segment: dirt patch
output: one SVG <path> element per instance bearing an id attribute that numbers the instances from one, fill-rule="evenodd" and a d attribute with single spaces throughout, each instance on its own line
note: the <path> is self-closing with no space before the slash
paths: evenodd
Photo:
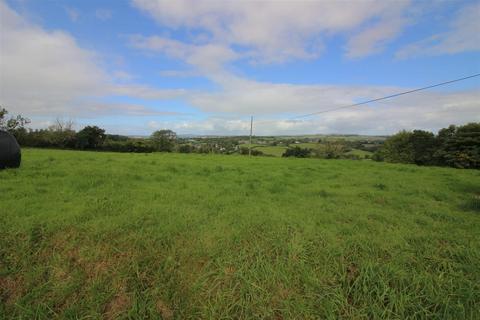
<path id="1" fill-rule="evenodd" d="M 230 276 L 234 275 L 236 271 L 236 268 L 233 266 L 228 266 L 224 268 L 224 271 L 225 275 Z"/>
<path id="2" fill-rule="evenodd" d="M 105 307 L 105 312 L 104 310 L 103 318 L 109 320 L 118 318 L 118 317 L 129 309 L 131 305 L 131 298 L 125 293 L 120 293 L 115 296 Z"/>
<path id="3" fill-rule="evenodd" d="M 354 264 L 350 264 L 347 268 L 347 279 L 349 283 L 353 282 L 358 276 L 359 272 L 358 267 Z"/>
<path id="4" fill-rule="evenodd" d="M 279 288 L 278 292 L 278 296 L 283 300 L 284 300 L 288 299 L 291 294 L 290 290 L 289 290 L 285 288 Z"/>
<path id="5" fill-rule="evenodd" d="M 290 296 L 294 293 L 293 291 L 280 285 L 280 286 L 271 291 L 273 294 L 271 298 L 271 304 L 275 307 L 276 311 L 278 306 L 279 308 L 284 302 L 284 301 L 288 300 Z"/>
<path id="6" fill-rule="evenodd" d="M 91 263 L 91 266 L 88 266 L 85 271 L 86 271 L 89 278 L 93 278 L 94 279 L 109 272 L 112 268 L 110 261 L 102 260 L 100 261 L 96 261 Z"/>
<path id="7" fill-rule="evenodd" d="M 22 294 L 23 290 L 23 282 L 21 278 L 4 277 L 0 277 L 0 301 L 5 303 L 6 305 L 10 305 L 14 303 Z"/>
<path id="8" fill-rule="evenodd" d="M 162 319 L 167 320 L 173 319 L 174 312 L 173 311 L 164 301 L 160 300 L 158 300 L 156 304 L 156 309 L 158 312 L 162 317 Z"/>
<path id="9" fill-rule="evenodd" d="M 57 282 L 66 282 L 71 280 L 70 272 L 64 268 L 62 267 L 54 267 L 52 271 L 52 276 L 55 280 Z"/>
<path id="10" fill-rule="evenodd" d="M 374 200 L 375 203 L 381 205 L 386 205 L 387 203 L 387 201 L 385 197 L 376 197 Z"/>

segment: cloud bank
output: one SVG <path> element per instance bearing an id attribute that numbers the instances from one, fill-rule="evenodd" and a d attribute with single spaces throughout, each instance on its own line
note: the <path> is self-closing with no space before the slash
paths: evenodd
<path id="1" fill-rule="evenodd" d="M 446 54 L 453 54 L 465 52 L 480 51 L 480 2 L 475 2 L 464 7 L 459 10 L 450 24 L 450 29 L 445 32 L 432 35 L 425 39 L 420 40 L 409 45 L 397 52 L 396 57 L 402 59 L 414 56 L 426 56 Z"/>
<path id="2" fill-rule="evenodd" d="M 50 32 L 30 23 L 7 6 L 4 2 L 0 1 L 0 42 L 1 46 L 0 55 L 0 103 L 13 113 L 21 113 L 30 116 L 72 116 L 87 117 L 119 114 L 138 115 L 171 114 L 171 112 L 157 111 L 137 104 L 115 103 L 106 103 L 102 98 L 112 95 L 132 96 L 163 99 L 179 95 L 175 90 L 155 89 L 147 86 L 137 85 L 119 85 L 114 83 L 114 79 L 118 77 L 127 77 L 124 73 L 116 73 L 111 75 L 101 67 L 101 58 L 94 52 L 81 48 L 73 37 L 67 33 L 60 31 L 54 31 Z"/>
<path id="3" fill-rule="evenodd" d="M 147 134 L 156 128 L 171 128 L 181 133 L 214 134 L 245 134 L 249 127 L 248 115 L 256 115 L 256 134 L 350 133 L 389 134 L 401 129 L 421 128 L 434 130 L 448 125 L 480 120 L 480 94 L 478 88 L 464 91 L 430 91 L 351 109 L 346 109 L 306 119 L 289 120 L 292 116 L 334 108 L 411 89 L 385 85 L 346 85 L 277 83 L 253 80 L 233 67 L 234 63 L 273 64 L 321 58 L 328 39 L 335 36 L 345 40 L 344 54 L 347 59 L 359 59 L 381 52 L 412 23 L 409 1 L 362 1 L 348 2 L 348 11 L 344 3 L 324 1 L 277 2 L 267 1 L 173 1 L 133 0 L 134 5 L 166 30 L 189 31 L 190 36 L 182 41 L 168 37 L 165 33 L 153 35 L 133 34 L 126 38 L 131 49 L 154 55 L 165 56 L 188 64 L 192 69 L 174 70 L 158 67 L 158 77 L 201 77 L 214 84 L 214 89 L 200 90 L 181 88 L 164 88 L 144 84 L 135 76 L 121 70 L 107 71 L 102 62 L 102 56 L 92 51 L 81 48 L 74 37 L 63 31 L 49 31 L 30 23 L 0 0 L 0 44 L 0 103 L 13 112 L 33 116 L 54 117 L 59 116 L 91 118 L 124 115 L 143 118 L 144 127 L 109 127 L 118 132 L 129 134 Z M 458 10 L 446 31 L 407 45 L 398 51 L 397 57 L 406 59 L 413 56 L 443 54 L 480 50 L 478 38 L 478 2 Z M 146 106 L 180 100 L 201 113 L 201 119 L 188 116 L 174 109 L 160 110 Z M 95 15 L 105 23 L 114 18 L 109 9 L 98 9 Z M 110 97 L 127 97 L 135 103 L 108 102 Z"/>
<path id="4" fill-rule="evenodd" d="M 236 45 L 246 49 L 251 60 L 264 63 L 285 61 L 297 58 L 302 59 L 315 59 L 323 52 L 325 39 L 338 34 L 352 37 L 347 48 L 349 56 L 361 56 L 381 50 L 382 43 L 394 38 L 406 24 L 404 17 L 410 1 L 404 0 L 394 2 L 377 0 L 343 2 L 325 1 L 220 1 L 198 0 L 194 1 L 182 0 L 171 1 L 165 0 L 133 0 L 134 5 L 153 17 L 160 24 L 174 29 L 185 28 L 199 31 L 199 36 L 192 41 L 214 43 L 225 46 Z M 354 33 L 357 28 L 361 28 L 360 33 Z"/>

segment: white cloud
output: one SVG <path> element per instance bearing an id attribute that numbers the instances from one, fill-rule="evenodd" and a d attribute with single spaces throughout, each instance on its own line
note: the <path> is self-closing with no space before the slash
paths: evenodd
<path id="1" fill-rule="evenodd" d="M 100 93 L 108 77 L 95 63 L 97 58 L 94 53 L 79 48 L 74 39 L 68 34 L 58 31 L 48 32 L 27 22 L 2 2 L 0 2 L 1 19 L 0 24 L 1 28 L 0 39 L 1 44 L 0 57 L 0 97 L 3 104 L 17 112 L 34 113 L 47 109 L 58 112 L 63 110 L 85 95 L 95 95 Z"/>
<path id="2" fill-rule="evenodd" d="M 254 135 L 260 135 L 328 134 L 335 133 L 377 134 L 391 134 L 403 129 L 410 130 L 421 128 L 427 130 L 436 131 L 451 124 L 462 125 L 469 122 L 480 121 L 479 107 L 480 94 L 477 90 L 446 94 L 433 93 L 401 98 L 397 100 L 387 101 L 374 105 L 366 105 L 302 119 L 279 118 L 271 120 L 264 120 L 272 118 L 255 117 L 254 124 Z M 148 129 L 153 130 L 164 128 L 169 128 L 181 134 L 205 134 L 220 135 L 224 134 L 239 135 L 248 135 L 250 122 L 249 117 L 239 115 L 236 119 L 231 114 L 228 118 L 215 116 L 202 120 L 176 121 L 155 121 L 148 123 Z"/>
<path id="3" fill-rule="evenodd" d="M 111 87 L 110 92 L 112 94 L 122 96 L 128 96 L 133 97 L 138 99 L 153 100 L 166 100 L 173 99 L 186 96 L 189 91 L 182 89 L 160 89 L 142 85 L 129 84 L 127 85 L 115 85 Z"/>
<path id="4" fill-rule="evenodd" d="M 346 47 L 347 52 L 346 53 L 347 57 L 352 58 L 359 58 L 373 54 L 382 51 L 388 43 L 397 37 L 406 25 L 408 20 L 400 17 L 394 17 L 391 19 L 385 19 L 377 23 L 373 26 L 355 35 L 351 38 L 349 40 Z"/>
<path id="5" fill-rule="evenodd" d="M 197 91 L 181 89 L 163 89 L 130 82 L 134 77 L 121 69 L 109 74 L 102 66 L 96 53 L 81 48 L 70 34 L 58 31 L 48 31 L 29 23 L 0 1 L 1 16 L 0 23 L 0 103 L 12 112 L 39 117 L 63 115 L 95 118 L 99 116 L 115 115 L 148 116 L 144 128 L 171 128 L 182 133 L 217 134 L 245 134 L 249 128 L 248 115 L 256 115 L 256 134 L 287 134 L 344 132 L 357 133 L 391 133 L 404 128 L 438 129 L 451 123 L 460 124 L 471 121 L 480 121 L 480 94 L 478 90 L 453 93 L 425 92 L 388 101 L 375 105 L 341 110 L 316 117 L 292 121 L 287 119 L 293 115 L 314 112 L 406 90 L 402 88 L 382 86 L 298 85 L 283 83 L 260 82 L 239 77 L 229 70 L 229 64 L 242 59 L 266 62 L 271 55 L 277 61 L 296 58 L 311 58 L 321 52 L 323 38 L 335 33 L 344 33 L 350 36 L 346 50 L 349 57 L 359 57 L 381 50 L 383 45 L 400 33 L 405 23 L 402 17 L 403 2 L 394 10 L 391 2 L 355 2 L 349 3 L 349 10 L 345 10 L 335 2 L 310 2 L 299 5 L 283 2 L 274 7 L 273 2 L 256 2 L 257 8 L 243 1 L 230 2 L 182 1 L 169 2 L 137 1 L 137 5 L 151 12 L 160 22 L 172 27 L 203 28 L 203 35 L 185 43 L 164 37 L 131 36 L 130 41 L 133 46 L 179 59 L 191 65 L 192 71 L 163 70 L 163 76 L 184 76 L 195 74 L 206 76 L 216 84 L 215 91 Z M 182 99 L 211 117 L 203 120 L 160 121 L 162 116 L 186 115 L 146 107 L 141 104 L 107 103 L 105 97 L 113 95 L 153 101 Z M 462 37 L 454 38 L 450 45 L 469 48 Z M 458 29 L 470 29 L 459 22 L 453 25 Z M 351 32 L 360 26 L 360 33 Z"/>
<path id="6" fill-rule="evenodd" d="M 396 36 L 404 25 L 400 22 L 409 1 L 384 1 L 378 0 L 341 2 L 325 1 L 254 1 L 218 1 L 198 0 L 194 1 L 182 0 L 171 1 L 165 0 L 133 0 L 134 5 L 151 15 L 161 24 L 173 28 L 185 28 L 205 31 L 202 35 L 203 42 L 215 43 L 224 46 L 236 45 L 245 47 L 251 50 L 251 60 L 262 62 L 279 62 L 296 58 L 306 59 L 318 57 L 322 51 L 324 38 L 337 34 L 347 34 L 369 22 L 377 19 L 382 20 L 382 27 L 393 30 L 382 34 L 377 31 L 369 31 L 368 27 L 364 28 L 365 35 L 349 44 L 348 52 L 356 52 L 358 44 L 362 53 L 366 55 L 365 44 L 376 50 L 367 50 L 371 53 L 381 48 L 374 43 L 377 41 L 384 42 Z M 373 26 L 374 30 L 379 26 Z"/>
<path id="7" fill-rule="evenodd" d="M 406 15 L 408 1 L 392 2 L 348 2 L 349 7 L 346 11 L 343 3 L 333 2 L 259 2 L 163 1 L 134 0 L 135 5 L 152 14 L 159 23 L 171 28 L 184 28 L 200 31 L 201 39 L 196 36 L 188 43 L 159 36 L 144 37 L 139 35 L 130 37 L 131 44 L 138 48 L 163 54 L 186 62 L 217 85 L 217 90 L 201 92 L 184 92 L 184 98 L 195 108 L 215 116 L 205 120 L 179 123 L 155 123 L 163 127 L 169 127 L 184 133 L 238 134 L 248 127 L 248 119 L 238 120 L 251 114 L 266 119 L 287 119 L 293 115 L 309 113 L 342 106 L 407 90 L 408 88 L 381 86 L 301 85 L 261 82 L 242 78 L 229 71 L 229 64 L 240 59 L 268 62 L 275 62 L 298 58 L 306 59 L 317 56 L 321 51 L 322 39 L 333 34 L 343 33 L 347 36 L 346 55 L 352 59 L 379 52 L 411 22 L 411 18 Z M 460 124 L 470 121 L 479 120 L 480 94 L 475 90 L 459 93 L 425 92 L 374 105 L 342 110 L 307 119 L 265 121 L 256 131 L 261 134 L 286 134 L 344 132 L 375 133 L 392 133 L 398 130 L 414 128 L 436 129 L 453 123 Z"/>
<path id="8" fill-rule="evenodd" d="M 135 98 L 156 99 L 166 99 L 184 94 L 182 90 L 163 90 L 135 84 L 115 85 L 114 80 L 125 81 L 131 80 L 132 76 L 123 71 L 117 71 L 110 74 L 100 67 L 99 57 L 93 52 L 80 48 L 73 37 L 66 33 L 59 31 L 50 32 L 30 23 L 7 6 L 4 2 L 0 1 L 0 104 L 15 114 L 19 113 L 30 117 L 41 116 L 49 116 L 53 118 L 59 116 L 81 116 L 85 117 L 111 114 L 146 115 L 156 115 L 165 114 L 165 111 L 157 111 L 138 105 L 100 102 L 105 96 L 114 95 L 130 96 Z"/>
<path id="9" fill-rule="evenodd" d="M 408 88 L 373 86 L 345 86 L 273 84 L 238 79 L 221 91 L 208 93 L 187 93 L 186 98 L 192 105 L 213 116 L 203 120 L 167 121 L 155 121 L 148 124 L 150 129 L 170 128 L 180 133 L 213 134 L 247 134 L 249 127 L 249 115 L 255 115 L 255 133 L 259 135 L 321 133 L 391 134 L 402 129 L 416 129 L 421 128 L 435 131 L 451 124 L 463 124 L 474 121 L 480 121 L 480 91 L 472 90 L 457 92 L 445 92 L 427 91 L 384 101 L 305 118 L 293 118 L 297 115 L 330 109 L 407 90 Z"/>
<path id="10" fill-rule="evenodd" d="M 80 112 L 75 115 L 85 118 L 95 118 L 101 116 L 108 116 L 114 114 L 118 115 L 137 116 L 177 116 L 183 114 L 178 112 L 173 111 L 157 110 L 152 108 L 148 108 L 140 104 L 114 103 L 91 102 L 89 103 L 84 103 L 80 109 Z"/>
<path id="11" fill-rule="evenodd" d="M 182 60 L 196 67 L 198 71 L 212 75 L 220 73 L 224 73 L 224 65 L 241 57 L 240 55 L 228 47 L 216 44 L 207 44 L 203 45 L 187 44 L 180 41 L 158 36 L 146 37 L 138 35 L 130 36 L 130 44 L 134 47 L 164 54 L 171 57 Z"/>
<path id="12" fill-rule="evenodd" d="M 449 31 L 442 33 L 435 34 L 427 38 L 408 45 L 395 54 L 400 59 L 414 56 L 418 56 L 448 54 L 453 54 L 471 51 L 480 51 L 480 2 L 476 2 L 465 6 L 459 10 L 452 21 L 449 26 Z"/>
<path id="13" fill-rule="evenodd" d="M 239 115 L 247 115 L 251 114 L 270 117 L 281 115 L 286 118 L 292 115 L 305 114 L 335 108 L 408 90 L 409 88 L 381 86 L 302 85 L 277 84 L 239 79 L 235 82 L 231 82 L 219 92 L 195 94 L 190 97 L 191 103 L 204 111 L 217 113 L 222 112 L 235 113 Z M 417 124 L 427 117 L 434 118 L 440 116 L 447 121 L 456 121 L 465 122 L 480 118 L 478 111 L 480 107 L 480 93 L 477 89 L 466 92 L 458 93 L 425 92 L 383 101 L 383 103 L 377 103 L 378 110 L 370 114 L 371 122 L 367 124 L 373 128 L 378 127 L 378 119 L 374 120 L 377 115 L 393 115 L 392 121 L 402 121 L 402 119 L 414 119 Z M 352 109 L 342 110 L 331 113 L 339 116 L 347 114 L 351 115 L 363 113 L 369 107 L 359 107 Z M 323 114 L 321 118 L 332 119 L 331 114 Z"/>
<path id="14" fill-rule="evenodd" d="M 127 82 L 132 80 L 136 77 L 135 76 L 125 71 L 121 70 L 117 70 L 112 73 L 113 78 L 118 81 L 123 82 Z"/>

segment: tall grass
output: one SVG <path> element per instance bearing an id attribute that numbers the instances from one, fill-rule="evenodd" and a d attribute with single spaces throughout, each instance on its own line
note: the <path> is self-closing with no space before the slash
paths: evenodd
<path id="1" fill-rule="evenodd" d="M 84 319 L 88 318 L 223 319 L 478 319 L 480 300 L 480 219 L 477 200 L 480 189 L 480 171 L 473 171 L 342 160 L 291 159 L 209 155 L 151 154 L 125 154 L 40 150 L 24 150 L 22 169 L 0 171 L 0 318 L 46 319 L 57 318 Z"/>

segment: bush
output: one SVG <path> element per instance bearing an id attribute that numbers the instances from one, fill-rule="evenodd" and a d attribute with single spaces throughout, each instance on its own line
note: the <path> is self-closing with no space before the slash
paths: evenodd
<path id="1" fill-rule="evenodd" d="M 326 159 L 338 159 L 343 157 L 345 152 L 346 152 L 352 149 L 351 148 L 347 148 L 345 144 L 345 141 L 340 140 L 338 141 L 326 141 L 320 145 L 314 151 L 316 157 Z"/>
<path id="2" fill-rule="evenodd" d="M 355 154 L 346 154 L 341 157 L 343 158 L 353 160 L 359 160 L 362 158 L 359 155 Z"/>
<path id="3" fill-rule="evenodd" d="M 311 149 L 305 148 L 303 148 L 296 146 L 297 147 L 289 148 L 282 154 L 282 157 L 292 157 L 305 158 L 309 157 L 311 153 Z"/>
<path id="4" fill-rule="evenodd" d="M 123 152 L 144 153 L 152 153 L 155 149 L 151 142 L 143 139 L 130 139 L 130 138 L 125 141 L 111 140 L 109 139 L 104 142 L 101 149 L 105 151 Z"/>
<path id="5" fill-rule="evenodd" d="M 250 148 L 245 147 L 241 147 L 239 152 L 243 155 L 247 155 L 251 154 L 253 156 L 260 156 L 265 155 L 261 151 L 254 148 L 251 149 L 251 153 L 249 149 Z"/>
<path id="6" fill-rule="evenodd" d="M 177 151 L 180 153 L 191 153 L 195 151 L 195 148 L 192 146 L 188 144 L 183 144 L 178 146 Z"/>

